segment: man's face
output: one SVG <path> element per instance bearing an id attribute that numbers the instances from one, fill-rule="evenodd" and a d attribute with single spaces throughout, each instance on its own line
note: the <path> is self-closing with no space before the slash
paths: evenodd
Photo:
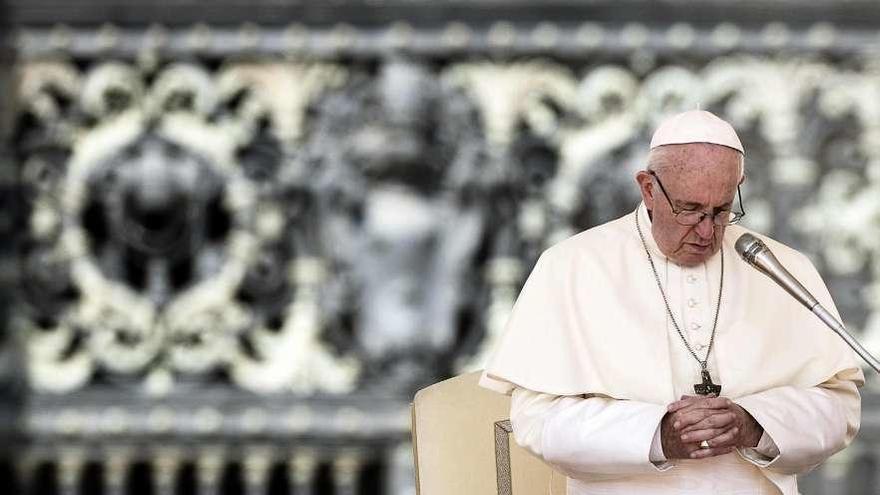
<path id="1" fill-rule="evenodd" d="M 651 160 L 661 164 L 653 169 L 665 188 L 669 201 L 665 197 L 655 177 L 644 171 L 636 175 L 645 204 L 652 215 L 652 234 L 661 252 L 675 263 L 684 266 L 694 266 L 705 262 L 719 250 L 725 227 L 713 224 L 712 215 L 719 210 L 732 208 L 741 174 L 740 165 L 741 155 L 735 150 L 724 146 L 701 143 L 663 146 L 651 152 L 661 154 L 660 160 Z M 709 213 L 696 225 L 686 226 L 678 223 L 668 201 L 674 205 L 676 211 L 697 210 Z"/>

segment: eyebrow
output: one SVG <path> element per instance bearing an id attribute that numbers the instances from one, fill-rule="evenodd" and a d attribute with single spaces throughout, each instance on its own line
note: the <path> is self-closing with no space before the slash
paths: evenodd
<path id="1" fill-rule="evenodd" d="M 675 202 L 677 208 L 688 209 L 695 209 L 699 208 L 703 206 L 702 203 L 677 200 Z M 733 202 L 734 201 L 730 201 L 718 206 L 712 208 L 715 210 L 721 210 L 728 209 L 732 208 Z"/>

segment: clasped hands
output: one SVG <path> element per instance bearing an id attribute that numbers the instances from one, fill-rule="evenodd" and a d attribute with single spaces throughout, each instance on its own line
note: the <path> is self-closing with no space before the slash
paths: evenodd
<path id="1" fill-rule="evenodd" d="M 738 447 L 756 447 L 763 433 L 763 429 L 751 415 L 742 407 L 725 397 L 701 396 L 685 396 L 669 405 L 661 423 L 661 439 L 663 451 L 667 459 L 697 459 L 723 455 L 731 452 Z M 699 445 L 705 441 L 709 447 Z"/>

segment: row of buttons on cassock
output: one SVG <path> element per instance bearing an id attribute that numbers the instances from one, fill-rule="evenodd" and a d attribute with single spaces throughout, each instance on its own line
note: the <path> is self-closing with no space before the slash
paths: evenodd
<path id="1" fill-rule="evenodd" d="M 692 297 L 687 300 L 687 307 L 695 311 L 700 302 L 696 299 Z M 686 281 L 690 284 L 694 284 L 698 280 L 697 277 L 692 274 L 688 274 L 686 277 Z M 707 345 L 701 342 L 696 342 L 694 345 L 695 350 L 701 351 L 707 347 Z M 698 322 L 692 322 L 690 326 L 691 330 L 697 331 L 701 329 L 702 325 Z"/>

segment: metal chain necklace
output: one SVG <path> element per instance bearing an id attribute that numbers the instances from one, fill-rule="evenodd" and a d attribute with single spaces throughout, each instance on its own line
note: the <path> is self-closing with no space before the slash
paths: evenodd
<path id="1" fill-rule="evenodd" d="M 724 260 L 723 243 L 720 250 L 721 258 L 721 270 L 718 294 L 712 330 L 705 358 L 701 360 L 686 339 L 674 316 L 665 293 L 657 270 L 641 229 L 639 219 L 638 207 L 635 216 L 636 228 L 646 254 L 653 273 L 667 313 L 680 338 L 689 352 L 700 365 L 702 382 L 694 385 L 694 392 L 700 395 L 720 395 L 721 385 L 713 383 L 707 364 L 714 343 L 722 297 L 724 274 Z"/>

